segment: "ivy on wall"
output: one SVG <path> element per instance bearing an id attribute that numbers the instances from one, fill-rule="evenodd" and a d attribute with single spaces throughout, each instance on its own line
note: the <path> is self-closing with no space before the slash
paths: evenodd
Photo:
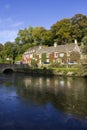
<path id="1" fill-rule="evenodd" d="M 70 61 L 73 62 L 78 62 L 80 59 L 80 54 L 77 52 L 72 51 L 70 54 Z"/>
<path id="2" fill-rule="evenodd" d="M 54 53 L 51 53 L 50 56 L 50 62 L 52 63 L 54 59 Z"/>
<path id="3" fill-rule="evenodd" d="M 41 57 L 41 61 L 44 62 L 46 62 L 46 53 L 42 53 Z"/>
<path id="4" fill-rule="evenodd" d="M 33 53 L 33 58 L 35 58 L 38 64 L 39 62 L 39 55 L 35 53 L 34 55 Z"/>

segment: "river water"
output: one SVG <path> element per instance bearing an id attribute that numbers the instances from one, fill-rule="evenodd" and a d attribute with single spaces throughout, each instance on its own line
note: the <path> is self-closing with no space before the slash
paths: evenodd
<path id="1" fill-rule="evenodd" d="M 1 74 L 0 77 L 0 130 L 87 130 L 87 79 L 79 78 L 73 78 L 53 77 L 43 77 L 36 75 L 38 76 L 31 76 L 24 74 Z"/>

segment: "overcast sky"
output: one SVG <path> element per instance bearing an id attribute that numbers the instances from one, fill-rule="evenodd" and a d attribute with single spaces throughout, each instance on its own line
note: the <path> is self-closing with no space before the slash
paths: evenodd
<path id="1" fill-rule="evenodd" d="M 37 26 L 41 26 L 47 29 L 50 29 L 51 26 L 58 21 L 64 18 L 70 18 L 74 16 L 74 15 L 79 13 L 82 14 L 87 15 L 87 0 L 0 0 L 0 43 L 4 43 L 3 44 L 7 41 L 12 41 L 12 43 L 17 36 L 18 30 L 21 29 L 27 28 L 30 26 L 36 27 Z"/>

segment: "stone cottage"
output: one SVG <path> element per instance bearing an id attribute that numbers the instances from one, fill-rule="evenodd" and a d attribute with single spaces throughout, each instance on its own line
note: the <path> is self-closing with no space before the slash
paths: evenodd
<path id="1" fill-rule="evenodd" d="M 32 60 L 34 60 L 37 64 L 41 65 L 42 64 L 48 64 L 56 62 L 62 64 L 72 64 L 77 63 L 75 64 L 79 63 L 80 59 L 80 49 L 76 41 L 74 42 L 76 43 L 72 43 L 63 45 L 57 45 L 57 43 L 54 43 L 54 46 L 46 47 L 48 46 L 35 46 L 28 49 L 22 56 L 22 60 L 23 64 L 31 64 Z"/>

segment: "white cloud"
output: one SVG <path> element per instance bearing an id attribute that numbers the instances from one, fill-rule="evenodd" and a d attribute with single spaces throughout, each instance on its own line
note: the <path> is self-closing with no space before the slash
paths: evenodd
<path id="1" fill-rule="evenodd" d="M 9 26 L 13 27 L 17 27 L 23 24 L 23 22 L 16 22 L 14 23 L 13 23 Z"/>
<path id="2" fill-rule="evenodd" d="M 6 4 L 4 7 L 6 8 L 4 9 L 9 9 L 10 8 L 10 4 Z"/>
<path id="3" fill-rule="evenodd" d="M 7 27 L 10 27 L 8 26 L 12 23 L 12 19 L 10 18 L 6 18 L 4 19 L 0 18 L 0 31 L 2 27 L 3 29 Z"/>
<path id="4" fill-rule="evenodd" d="M 0 31 L 0 43 L 4 44 L 5 42 L 9 41 L 13 42 L 17 36 L 18 31 L 16 30 L 3 30 L 5 31 Z"/>
<path id="5" fill-rule="evenodd" d="M 15 20 L 17 21 L 14 20 L 10 17 L 4 19 L 0 18 L 0 28 L 3 27 L 1 28 L 12 27 L 10 28 L 14 27 L 12 28 L 21 27 L 19 26 L 23 25 L 24 22 L 23 21 L 19 21 Z"/>
<path id="6" fill-rule="evenodd" d="M 18 20 L 15 21 L 10 17 L 6 18 L 3 18 L 5 19 L 0 18 L 0 43 L 4 43 L 8 41 L 9 41 L 13 42 L 14 40 L 17 36 L 18 31 L 21 27 L 22 29 L 23 21 L 16 21 Z"/>
<path id="7" fill-rule="evenodd" d="M 7 17 L 7 18 L 2 19 L 4 18 L 0 18 L 0 21 L 1 23 L 6 22 L 12 22 L 12 18 L 11 17 Z"/>

